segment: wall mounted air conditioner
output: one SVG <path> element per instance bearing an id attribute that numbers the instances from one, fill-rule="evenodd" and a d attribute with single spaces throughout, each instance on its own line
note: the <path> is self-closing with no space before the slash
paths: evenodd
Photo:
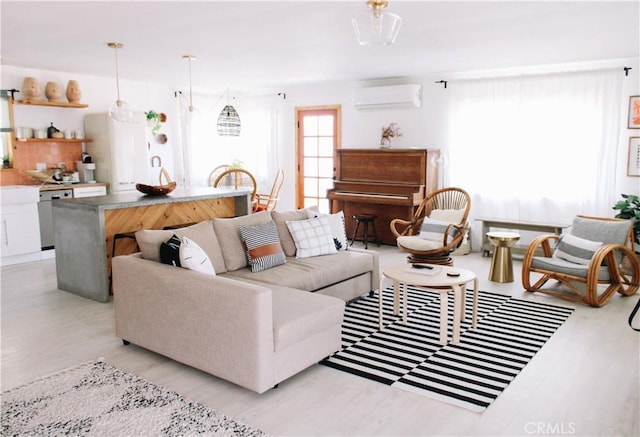
<path id="1" fill-rule="evenodd" d="M 421 108 L 422 98 L 421 84 L 405 84 L 401 85 L 366 87 L 353 90 L 353 98 L 354 106 L 359 109 L 374 108 L 412 107 Z"/>

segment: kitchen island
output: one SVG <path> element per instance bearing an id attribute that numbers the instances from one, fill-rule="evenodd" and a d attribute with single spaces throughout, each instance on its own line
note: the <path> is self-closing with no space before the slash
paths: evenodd
<path id="1" fill-rule="evenodd" d="M 102 302 L 108 302 L 110 298 L 110 267 L 114 235 L 119 234 L 129 234 L 142 229 L 162 229 L 166 227 L 176 227 L 209 219 L 246 215 L 251 212 L 250 190 L 199 187 L 177 189 L 165 196 L 150 196 L 137 192 L 117 193 L 104 196 L 58 200 L 53 203 L 54 232 L 58 289 Z M 118 255 L 135 252 L 135 240 L 127 238 L 118 241 Z"/>

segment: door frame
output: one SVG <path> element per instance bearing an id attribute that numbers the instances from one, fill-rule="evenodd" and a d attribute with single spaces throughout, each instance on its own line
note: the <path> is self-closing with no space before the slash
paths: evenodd
<path id="1" fill-rule="evenodd" d="M 313 106 L 295 107 L 295 125 L 296 167 L 296 192 L 295 196 L 296 202 L 296 208 L 300 209 L 304 207 L 304 177 L 302 165 L 304 157 L 304 147 L 301 126 L 301 120 L 304 115 L 320 115 L 328 113 L 335 113 L 334 131 L 333 135 L 334 139 L 333 157 L 334 167 L 334 178 L 335 176 L 335 166 L 337 155 L 336 150 L 341 148 L 341 138 L 342 134 L 341 125 L 341 104 L 335 105 L 321 105 Z"/>

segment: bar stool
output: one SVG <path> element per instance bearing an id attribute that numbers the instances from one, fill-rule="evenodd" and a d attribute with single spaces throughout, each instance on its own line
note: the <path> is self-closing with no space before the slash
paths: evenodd
<path id="1" fill-rule="evenodd" d="M 486 234 L 490 242 L 495 246 L 494 248 L 489 277 L 489 281 L 504 283 L 513 282 L 513 265 L 511 253 L 511 248 L 520 238 L 519 233 L 509 232 L 492 232 Z"/>
<path id="2" fill-rule="evenodd" d="M 377 217 L 377 215 L 367 214 L 357 214 L 352 216 L 356 221 L 356 225 L 352 236 L 351 243 L 352 246 L 356 239 L 359 227 L 362 222 L 363 228 L 362 233 L 362 237 L 361 241 L 363 241 L 366 249 L 368 249 L 368 243 L 369 241 L 377 243 L 378 246 L 380 246 L 380 242 L 378 239 L 375 227 L 375 220 Z M 369 237 L 369 225 L 371 225 L 373 235 Z"/>

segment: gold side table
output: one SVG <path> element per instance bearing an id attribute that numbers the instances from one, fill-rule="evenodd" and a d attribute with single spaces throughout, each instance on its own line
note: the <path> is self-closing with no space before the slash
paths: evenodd
<path id="1" fill-rule="evenodd" d="M 509 282 L 513 282 L 513 265 L 511 253 L 511 248 L 520 238 L 519 233 L 509 232 L 492 232 L 486 234 L 490 242 L 495 246 L 490 269 L 489 280 L 495 282 L 505 283 Z"/>

